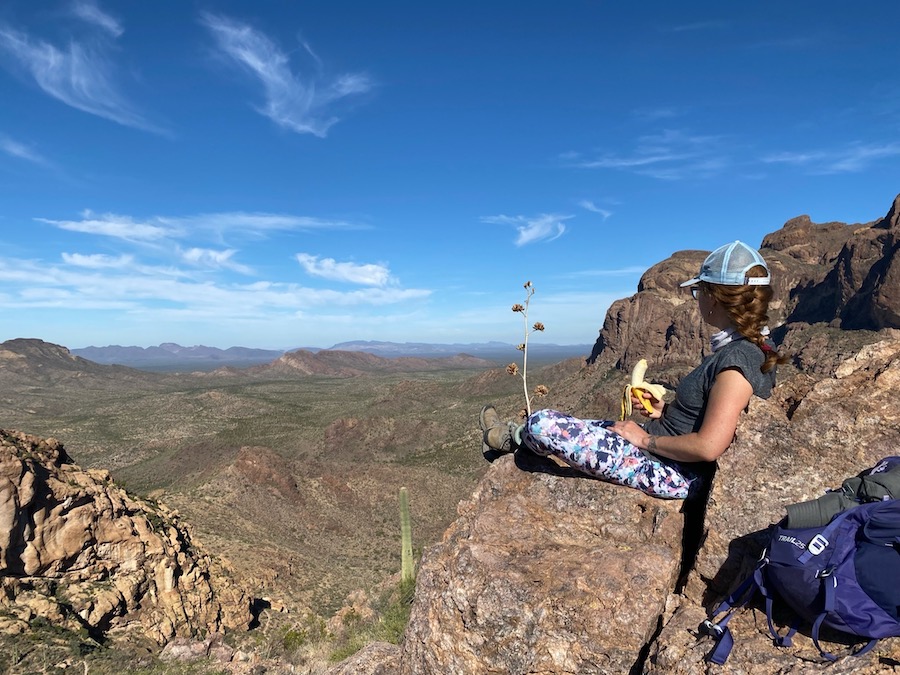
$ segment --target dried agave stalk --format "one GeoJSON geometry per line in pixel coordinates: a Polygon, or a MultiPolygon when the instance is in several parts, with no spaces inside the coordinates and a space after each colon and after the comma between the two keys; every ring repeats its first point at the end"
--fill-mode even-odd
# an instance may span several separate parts
{"type": "Polygon", "coordinates": [[[523,314],[524,332],[524,342],[516,346],[523,354],[523,361],[521,371],[517,363],[510,363],[507,367],[507,372],[511,375],[519,374],[522,379],[526,405],[523,417],[529,417],[532,412],[532,397],[541,397],[549,393],[549,389],[544,385],[538,385],[533,392],[529,393],[527,378],[528,345],[529,337],[532,332],[543,332],[545,328],[544,324],[536,321],[529,329],[528,320],[528,311],[531,298],[535,292],[532,282],[528,280],[524,285],[526,292],[524,304],[517,303],[512,306],[512,311],[523,314]]]}

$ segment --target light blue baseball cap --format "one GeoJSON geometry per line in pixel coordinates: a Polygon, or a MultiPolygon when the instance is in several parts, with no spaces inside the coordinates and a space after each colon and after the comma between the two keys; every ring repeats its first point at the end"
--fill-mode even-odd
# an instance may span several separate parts
{"type": "Polygon", "coordinates": [[[740,241],[736,240],[717,249],[708,255],[704,261],[697,276],[681,284],[681,287],[691,286],[701,281],[713,284],[728,285],[770,285],[769,267],[757,250],[740,241]],[[766,271],[767,275],[763,277],[750,277],[746,276],[747,271],[756,266],[762,266],[766,271]]]}

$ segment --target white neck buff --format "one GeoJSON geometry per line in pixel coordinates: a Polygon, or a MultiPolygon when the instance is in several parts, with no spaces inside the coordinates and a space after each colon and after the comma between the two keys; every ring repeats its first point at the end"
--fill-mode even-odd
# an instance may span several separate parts
{"type": "Polygon", "coordinates": [[[712,351],[714,352],[728,344],[734,341],[745,339],[743,335],[734,328],[726,328],[710,336],[710,343],[712,351]]]}

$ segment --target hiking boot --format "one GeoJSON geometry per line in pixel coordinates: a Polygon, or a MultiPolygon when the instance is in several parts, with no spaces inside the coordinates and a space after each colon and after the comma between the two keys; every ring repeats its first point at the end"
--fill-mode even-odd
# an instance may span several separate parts
{"type": "Polygon", "coordinates": [[[516,450],[517,446],[516,440],[514,435],[518,425],[513,422],[502,422],[493,405],[487,405],[482,408],[480,415],[480,425],[483,432],[483,452],[491,451],[512,452],[516,450]]]}

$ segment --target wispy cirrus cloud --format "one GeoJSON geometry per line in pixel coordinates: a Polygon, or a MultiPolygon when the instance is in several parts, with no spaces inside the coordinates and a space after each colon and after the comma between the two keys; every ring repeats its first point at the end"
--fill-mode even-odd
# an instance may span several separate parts
{"type": "Polygon", "coordinates": [[[648,107],[638,109],[633,112],[634,117],[644,122],[657,122],[661,120],[677,118],[686,114],[683,109],[672,107],[648,107]]]}
{"type": "Polygon", "coordinates": [[[346,230],[368,229],[368,225],[344,220],[261,212],[219,212],[177,217],[161,216],[156,219],[160,224],[180,229],[200,229],[218,232],[222,234],[230,232],[240,232],[246,234],[263,234],[268,232],[285,231],[346,230]]]}
{"type": "Polygon", "coordinates": [[[595,269],[585,270],[568,273],[566,276],[577,278],[580,277],[600,277],[641,276],[648,270],[647,266],[643,265],[639,266],[632,266],[620,268],[600,269],[595,269]]]}
{"type": "Polygon", "coordinates": [[[343,99],[370,91],[374,85],[369,77],[361,73],[345,73],[329,79],[320,74],[321,61],[307,44],[302,46],[316,63],[316,74],[302,75],[292,69],[289,55],[264,33],[248,24],[221,15],[203,13],[200,22],[213,34],[220,52],[252,75],[262,85],[265,101],[257,110],[281,127],[297,133],[309,133],[319,137],[326,137],[328,129],[340,119],[333,113],[334,106],[343,99]]]}
{"type": "Polygon", "coordinates": [[[612,214],[612,212],[606,209],[599,207],[591,200],[584,199],[579,201],[578,205],[591,212],[602,216],[604,220],[608,219],[612,214]]]}
{"type": "Polygon", "coordinates": [[[49,166],[50,162],[39,153],[28,146],[0,134],[0,150],[9,155],[24,160],[43,166],[49,166]]]}
{"type": "Polygon", "coordinates": [[[114,53],[110,38],[121,36],[121,26],[111,17],[100,10],[95,4],[85,2],[74,5],[74,14],[96,29],[90,40],[78,40],[73,36],[63,45],[59,46],[8,25],[0,24],[0,62],[8,68],[26,74],[45,93],[75,109],[113,121],[121,125],[159,133],[166,133],[137,111],[119,90],[116,77],[118,55],[114,53]]]}
{"type": "Polygon", "coordinates": [[[321,258],[304,253],[297,253],[296,258],[307,274],[325,279],[377,287],[383,287],[392,282],[389,268],[381,264],[359,264],[348,262],[339,262],[331,258],[321,258]]]}
{"type": "Polygon", "coordinates": [[[196,266],[204,267],[212,269],[228,269],[242,274],[249,275],[254,272],[251,268],[235,261],[234,257],[237,252],[235,249],[219,250],[197,247],[194,247],[179,251],[182,260],[196,266]]]}
{"type": "Polygon", "coordinates": [[[94,269],[118,269],[131,267],[134,262],[133,256],[129,255],[112,256],[105,254],[87,254],[67,253],[63,252],[61,257],[65,263],[73,266],[94,269]]]}
{"type": "MultiPolygon", "coordinates": [[[[74,239],[79,247],[98,242],[105,249],[117,248],[117,253],[66,251],[56,262],[19,256],[0,258],[0,309],[115,311],[124,323],[154,328],[164,322],[192,324],[206,320],[243,322],[262,328],[277,325],[285,335],[293,335],[298,320],[335,321],[337,307],[361,317],[369,313],[375,322],[384,322],[384,308],[419,304],[433,293],[427,288],[402,288],[386,264],[362,264],[301,253],[295,258],[318,284],[301,285],[292,281],[296,273],[287,272],[287,276],[261,277],[259,271],[241,262],[239,249],[210,246],[207,242],[219,234],[213,227],[187,227],[193,216],[165,219],[157,217],[141,218],[118,214],[97,214],[88,210],[78,219],[35,218],[37,222],[80,235],[74,239]],[[357,288],[321,287],[322,281],[358,284],[357,288]],[[254,278],[241,282],[235,273],[254,278]]],[[[273,228],[329,226],[330,221],[283,214],[270,218],[254,214],[250,221],[258,228],[255,233],[262,237],[273,228]]],[[[224,214],[224,219],[247,224],[246,214],[224,214]]],[[[259,268],[273,272],[277,267],[262,262],[259,268]]],[[[271,253],[264,246],[261,258],[250,258],[265,261],[271,253]]],[[[259,252],[244,251],[248,257],[259,252]]]]}
{"type": "MultiPolygon", "coordinates": [[[[36,221],[46,223],[64,230],[102,236],[135,242],[154,242],[183,239],[189,232],[201,237],[209,237],[241,239],[265,237],[270,233],[290,231],[297,232],[321,230],[353,230],[364,229],[370,226],[349,221],[285,214],[257,212],[231,212],[211,213],[187,216],[152,216],[138,220],[131,216],[109,213],[100,214],[88,209],[82,212],[80,220],[66,220],[35,218],[36,221]]],[[[216,256],[209,254],[201,256],[198,249],[192,262],[199,262],[202,258],[211,263],[215,262],[216,256]]],[[[219,250],[217,263],[222,264],[229,257],[219,250]]]]}
{"type": "Polygon", "coordinates": [[[72,10],[74,15],[88,23],[98,26],[114,37],[118,38],[124,33],[124,29],[119,21],[109,14],[105,12],[95,3],[88,0],[83,0],[73,3],[72,10]]]}
{"type": "Polygon", "coordinates": [[[154,224],[143,222],[136,222],[131,217],[114,214],[95,214],[90,211],[84,211],[82,220],[57,220],[42,218],[34,218],[39,222],[43,222],[65,230],[87,234],[100,235],[130,241],[140,241],[149,242],[169,238],[177,234],[174,230],[154,224]]]}
{"type": "Polygon", "coordinates": [[[543,241],[551,241],[561,236],[566,231],[565,221],[575,217],[569,214],[550,214],[541,214],[532,217],[499,215],[482,217],[481,222],[509,225],[515,226],[518,233],[515,243],[516,247],[543,241]]]}
{"type": "Polygon", "coordinates": [[[690,23],[680,24],[661,28],[663,32],[681,33],[684,32],[697,32],[718,31],[732,27],[732,22],[723,20],[709,20],[690,23]]]}
{"type": "Polygon", "coordinates": [[[602,152],[589,156],[576,152],[565,153],[559,157],[565,165],[577,168],[623,170],[664,180],[679,180],[687,178],[710,177],[720,173],[732,163],[723,150],[725,140],[722,136],[689,134],[678,130],[666,130],[660,133],[642,136],[638,140],[633,150],[629,153],[602,152]]]}
{"type": "Polygon", "coordinates": [[[317,307],[379,307],[424,299],[432,295],[429,289],[369,288],[348,291],[307,287],[278,281],[263,281],[246,284],[194,280],[185,275],[174,274],[167,268],[144,265],[103,265],[100,257],[69,258],[67,265],[54,265],[41,261],[16,258],[0,258],[0,281],[5,289],[0,298],[0,308],[11,309],[40,308],[125,310],[130,313],[169,318],[181,314],[192,320],[201,317],[214,317],[218,322],[233,318],[256,318],[262,321],[295,314],[317,307]]]}
{"type": "Polygon", "coordinates": [[[867,169],[880,160],[900,155],[900,143],[876,144],[866,144],[856,143],[842,148],[825,150],[821,149],[803,152],[786,152],[774,153],[763,157],[761,161],[768,164],[785,164],[805,168],[810,174],[821,175],[847,173],[856,173],[867,169]]]}

